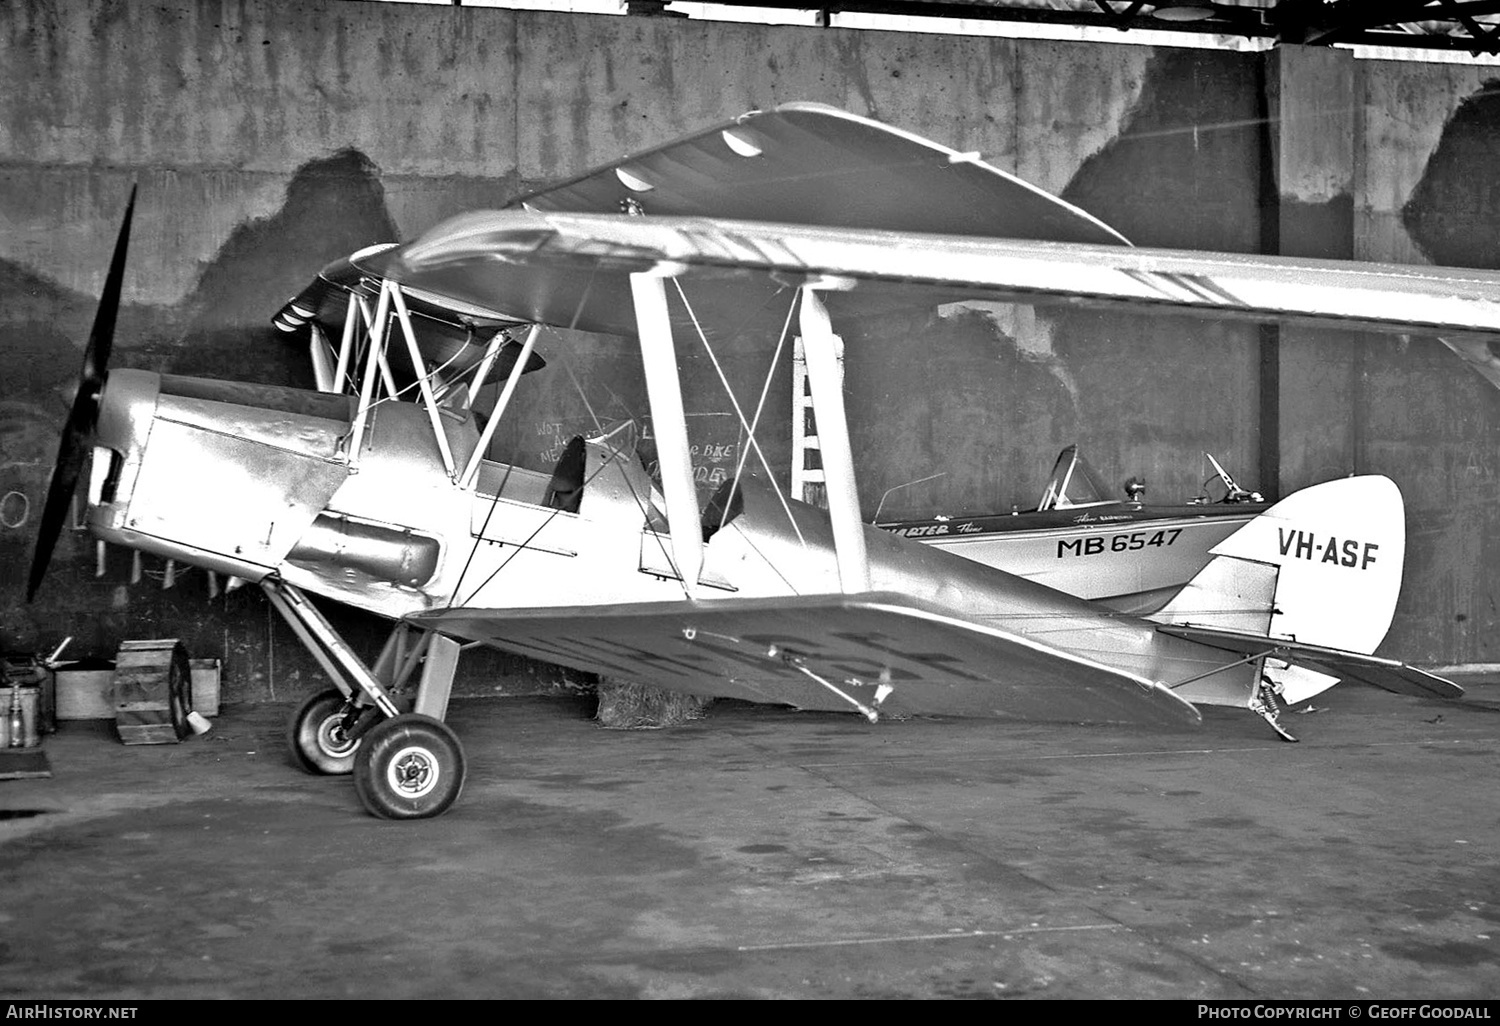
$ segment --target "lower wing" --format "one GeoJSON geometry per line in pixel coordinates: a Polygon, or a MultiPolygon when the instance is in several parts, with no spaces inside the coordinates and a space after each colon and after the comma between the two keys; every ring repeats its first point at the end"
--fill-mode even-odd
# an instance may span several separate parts
{"type": "Polygon", "coordinates": [[[873,720],[877,714],[977,716],[1057,722],[1131,722],[1164,725],[1197,725],[1199,711],[1157,682],[1000,630],[969,622],[898,595],[863,594],[668,602],[598,607],[437,610],[408,618],[418,626],[479,641],[554,663],[689,693],[789,705],[806,709],[861,712],[873,720]]]}

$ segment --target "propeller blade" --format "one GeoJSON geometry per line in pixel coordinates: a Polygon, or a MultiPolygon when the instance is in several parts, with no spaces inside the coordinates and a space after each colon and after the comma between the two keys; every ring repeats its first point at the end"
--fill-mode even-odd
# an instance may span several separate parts
{"type": "MultiPolygon", "coordinates": [[[[93,325],[90,332],[84,354],[80,377],[80,395],[92,391],[91,401],[92,415],[87,427],[92,428],[97,418],[97,397],[107,372],[120,300],[137,187],[133,185],[114,249],[93,325]]],[[[78,413],[78,403],[75,397],[74,413],[78,413]]]]}
{"type": "Polygon", "coordinates": [[[27,601],[32,601],[46,573],[54,547],[69,513],[72,500],[83,465],[87,439],[85,435],[74,430],[71,420],[65,428],[53,472],[37,537],[36,546],[28,580],[27,601]]]}
{"type": "Polygon", "coordinates": [[[79,384],[62,434],[41,520],[27,587],[27,602],[32,601],[44,577],[59,535],[67,518],[88,449],[89,437],[97,422],[99,409],[98,401],[105,382],[120,300],[136,191],[133,186],[118,236],[92,328],[84,351],[79,384]]]}

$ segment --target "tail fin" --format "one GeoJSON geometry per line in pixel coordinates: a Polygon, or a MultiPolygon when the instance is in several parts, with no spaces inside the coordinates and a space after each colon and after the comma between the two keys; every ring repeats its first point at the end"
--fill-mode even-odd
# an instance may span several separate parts
{"type": "MultiPolygon", "coordinates": [[[[1306,488],[1275,504],[1211,550],[1214,558],[1152,619],[1161,622],[1368,655],[1382,642],[1391,624],[1402,580],[1405,542],[1404,504],[1398,487],[1387,477],[1371,475],[1336,480],[1306,488]]],[[[1298,702],[1332,685],[1339,678],[1300,667],[1273,669],[1267,671],[1282,687],[1287,702],[1298,702]]]]}
{"type": "Polygon", "coordinates": [[[1405,540],[1404,504],[1398,487],[1387,477],[1372,475],[1335,480],[1298,491],[1255,518],[1212,550],[1213,558],[1155,618],[1257,632],[1267,636],[1367,654],[1373,652],[1389,630],[1402,580],[1405,540]]]}

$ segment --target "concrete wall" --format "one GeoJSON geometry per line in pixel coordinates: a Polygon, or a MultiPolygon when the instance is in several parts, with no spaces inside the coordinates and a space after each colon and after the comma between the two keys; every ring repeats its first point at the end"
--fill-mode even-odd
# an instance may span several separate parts
{"type": "MultiPolygon", "coordinates": [[[[1476,68],[1354,62],[1343,52],[1291,50],[1269,56],[1133,46],[983,39],[318,0],[161,0],[152,4],[13,0],[0,16],[0,442],[0,645],[26,650],[77,633],[80,649],[107,655],[121,638],[183,633],[198,654],[223,654],[231,698],[311,689],[317,672],[252,590],[210,600],[201,574],[163,590],[152,560],[133,584],[129,554],[114,551],[101,578],[87,537],[67,531],[43,596],[27,607],[19,590],[59,428],[128,184],[142,185],[116,364],[305,384],[304,358],[269,330],[268,317],[325,262],[374,241],[408,236],[460,209],[501,203],[516,193],[756,107],[794,100],[826,101],[973,151],[1085,207],[1141,244],[1291,253],[1322,245],[1362,258],[1498,266],[1495,107],[1476,68]]],[[[1210,449],[1250,486],[1277,492],[1357,470],[1390,473],[1406,490],[1412,544],[1406,590],[1387,649],[1432,663],[1500,661],[1493,570],[1500,566],[1500,396],[1441,347],[1197,322],[967,305],[847,324],[852,421],[867,513],[888,489],[934,473],[942,478],[891,494],[884,513],[1002,509],[1034,502],[1056,450],[1077,439],[1110,480],[1142,475],[1158,500],[1194,494],[1210,449]]],[[[539,467],[599,409],[620,417],[643,408],[636,368],[608,342],[578,339],[551,343],[583,385],[582,399],[565,373],[531,386],[522,410],[528,426],[501,441],[539,467]]],[[[520,660],[471,661],[471,688],[525,688],[551,672],[520,660]]],[[[739,355],[747,379],[770,354],[769,341],[739,355]]],[[[350,622],[355,638],[374,643],[371,625],[350,622]]]]}

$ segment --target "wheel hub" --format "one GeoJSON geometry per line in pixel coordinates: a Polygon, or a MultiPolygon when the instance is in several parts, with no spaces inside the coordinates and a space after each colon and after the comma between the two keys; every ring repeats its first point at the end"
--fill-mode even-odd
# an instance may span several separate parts
{"type": "Polygon", "coordinates": [[[410,746],[399,751],[391,760],[388,767],[387,778],[389,785],[394,792],[406,798],[419,798],[432,792],[438,785],[440,774],[438,762],[431,752],[422,747],[410,746]]]}
{"type": "Polygon", "coordinates": [[[319,727],[317,739],[319,747],[328,755],[335,758],[348,755],[358,745],[358,741],[349,739],[343,727],[343,718],[340,713],[327,718],[319,727]]]}

